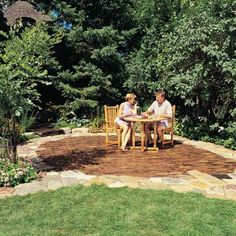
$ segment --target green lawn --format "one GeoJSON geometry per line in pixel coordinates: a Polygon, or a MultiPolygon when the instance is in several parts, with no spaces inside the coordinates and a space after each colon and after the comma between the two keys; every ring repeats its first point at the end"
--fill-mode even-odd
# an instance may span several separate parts
{"type": "Polygon", "coordinates": [[[64,188],[54,191],[40,193],[23,197],[16,197],[0,199],[0,235],[7,235],[11,236],[18,235],[26,236],[41,235],[39,236],[62,235],[105,235],[110,236],[117,235],[132,236],[143,235],[174,235],[172,236],[196,235],[207,236],[212,235],[216,236],[221,235],[236,235],[236,201],[208,199],[201,195],[192,193],[182,194],[171,191],[163,191],[132,189],[125,188],[115,189],[110,189],[104,186],[95,186],[89,187],[78,186],[64,188]]]}

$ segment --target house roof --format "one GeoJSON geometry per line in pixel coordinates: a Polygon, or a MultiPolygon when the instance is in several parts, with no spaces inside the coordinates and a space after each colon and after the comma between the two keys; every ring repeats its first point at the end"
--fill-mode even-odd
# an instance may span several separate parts
{"type": "Polygon", "coordinates": [[[6,19],[7,20],[7,24],[10,26],[14,25],[17,20],[25,17],[30,18],[36,21],[36,22],[41,21],[52,21],[52,20],[49,16],[45,15],[44,16],[41,12],[37,11],[35,7],[26,1],[18,1],[16,2],[7,8],[3,11],[3,15],[6,19]]]}

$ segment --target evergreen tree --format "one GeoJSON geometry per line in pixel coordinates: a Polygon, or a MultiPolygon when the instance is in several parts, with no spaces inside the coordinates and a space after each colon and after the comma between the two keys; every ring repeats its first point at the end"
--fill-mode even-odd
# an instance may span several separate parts
{"type": "Polygon", "coordinates": [[[127,77],[125,65],[125,57],[133,46],[132,41],[136,33],[131,14],[132,0],[121,0],[117,1],[105,0],[94,1],[90,0],[78,1],[59,1],[55,0],[50,2],[44,1],[30,1],[38,4],[53,15],[55,23],[53,29],[63,28],[64,32],[64,36],[62,42],[56,49],[57,55],[63,70],[58,76],[55,86],[60,91],[65,100],[65,113],[75,112],[79,116],[94,110],[94,107],[100,106],[104,104],[113,104],[119,102],[122,98],[124,93],[123,84],[127,77]]]}

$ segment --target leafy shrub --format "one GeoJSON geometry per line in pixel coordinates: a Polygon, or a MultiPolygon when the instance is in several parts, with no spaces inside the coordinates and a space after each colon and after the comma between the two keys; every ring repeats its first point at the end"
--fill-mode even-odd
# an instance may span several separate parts
{"type": "Polygon", "coordinates": [[[91,133],[95,133],[104,132],[105,130],[105,122],[104,117],[96,117],[92,119],[89,124],[89,130],[91,133]]]}
{"type": "Polygon", "coordinates": [[[86,118],[82,118],[74,117],[73,118],[63,119],[64,118],[59,119],[55,126],[56,127],[58,128],[63,127],[68,127],[73,128],[85,126],[89,124],[90,120],[86,118]]]}
{"type": "Polygon", "coordinates": [[[36,120],[36,114],[35,116],[32,112],[31,114],[28,112],[24,112],[26,113],[23,113],[20,119],[19,124],[22,130],[22,132],[30,131],[28,130],[32,127],[36,120]]]}
{"type": "Polygon", "coordinates": [[[204,141],[206,142],[210,142],[221,145],[225,146],[226,148],[235,149],[236,149],[236,122],[230,122],[227,127],[220,126],[218,123],[210,124],[204,119],[203,118],[193,121],[190,117],[186,116],[182,119],[178,119],[176,122],[175,129],[176,134],[186,137],[191,139],[204,141]]]}
{"type": "Polygon", "coordinates": [[[223,145],[226,147],[233,149],[236,149],[236,122],[230,122],[228,125],[228,126],[225,130],[228,136],[228,137],[227,141],[226,139],[223,145]]]}
{"type": "Polygon", "coordinates": [[[0,156],[0,187],[4,186],[7,187],[15,186],[21,183],[26,183],[36,178],[36,172],[32,165],[32,164],[29,160],[21,159],[19,160],[17,164],[12,163],[7,159],[2,157],[5,155],[1,149],[0,156]]]}
{"type": "Polygon", "coordinates": [[[197,121],[193,121],[190,117],[186,115],[184,118],[180,119],[176,119],[176,123],[175,128],[176,134],[178,134],[182,136],[190,138],[190,139],[199,140],[200,138],[208,135],[207,130],[208,130],[206,121],[202,118],[201,120],[197,121]]]}

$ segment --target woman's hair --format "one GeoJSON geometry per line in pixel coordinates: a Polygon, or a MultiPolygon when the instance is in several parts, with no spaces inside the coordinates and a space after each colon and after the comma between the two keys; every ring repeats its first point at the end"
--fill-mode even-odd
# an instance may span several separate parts
{"type": "Polygon", "coordinates": [[[127,95],[126,93],[125,100],[127,101],[131,100],[133,97],[135,100],[136,96],[134,93],[128,93],[127,95]]]}

